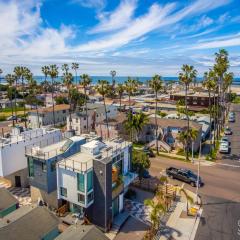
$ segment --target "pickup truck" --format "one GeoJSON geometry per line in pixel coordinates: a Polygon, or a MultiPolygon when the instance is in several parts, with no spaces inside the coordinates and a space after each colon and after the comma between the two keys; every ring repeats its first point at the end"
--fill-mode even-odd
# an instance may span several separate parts
{"type": "MultiPolygon", "coordinates": [[[[166,169],[166,173],[170,178],[179,180],[187,183],[194,187],[198,186],[197,185],[197,175],[190,170],[186,169],[179,169],[172,167],[170,167],[166,169]]],[[[202,186],[203,184],[203,183],[200,176],[199,179],[199,186],[202,186]]]]}

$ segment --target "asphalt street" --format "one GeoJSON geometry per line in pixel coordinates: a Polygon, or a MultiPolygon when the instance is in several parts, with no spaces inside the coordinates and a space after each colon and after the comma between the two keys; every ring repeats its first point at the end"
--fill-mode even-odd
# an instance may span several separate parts
{"type": "MultiPolygon", "coordinates": [[[[233,135],[229,137],[231,144],[231,150],[230,154],[224,155],[220,155],[218,160],[214,166],[201,166],[200,171],[200,175],[205,185],[199,189],[199,193],[202,198],[204,210],[201,219],[195,239],[198,240],[240,240],[240,164],[239,160],[240,156],[240,106],[233,106],[233,109],[236,113],[236,122],[228,125],[233,129],[233,135]]],[[[151,164],[150,173],[154,176],[159,176],[164,172],[167,167],[171,166],[179,168],[187,168],[192,170],[197,173],[197,165],[195,165],[181,161],[160,157],[156,158],[151,158],[151,164]]],[[[197,190],[186,183],[184,187],[192,191],[196,191],[197,190]]],[[[170,180],[174,183],[182,184],[183,183],[176,180],[170,180]]]]}

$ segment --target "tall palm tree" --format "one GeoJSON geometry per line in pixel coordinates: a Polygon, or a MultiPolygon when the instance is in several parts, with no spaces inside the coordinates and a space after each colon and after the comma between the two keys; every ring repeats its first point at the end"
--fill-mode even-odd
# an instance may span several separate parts
{"type": "Polygon", "coordinates": [[[1,78],[2,80],[1,75],[3,72],[3,71],[0,67],[0,85],[1,83],[1,78]]]}
{"type": "Polygon", "coordinates": [[[158,144],[158,132],[157,115],[157,111],[158,95],[159,91],[162,90],[163,86],[162,85],[162,80],[161,76],[157,75],[156,75],[149,81],[149,85],[153,90],[155,94],[155,132],[156,144],[157,154],[159,153],[158,144]]]}
{"type": "Polygon", "coordinates": [[[50,69],[49,66],[43,66],[41,69],[41,70],[44,75],[45,79],[43,84],[44,88],[43,86],[44,90],[45,96],[45,106],[46,108],[46,103],[47,89],[48,81],[47,83],[47,78],[49,74],[50,69]]]}
{"type": "Polygon", "coordinates": [[[75,80],[76,86],[78,82],[77,81],[77,71],[79,68],[79,64],[77,63],[72,63],[72,69],[74,70],[75,74],[75,80]]]}
{"type": "Polygon", "coordinates": [[[96,89],[100,95],[102,95],[104,103],[105,115],[106,122],[107,128],[107,136],[109,139],[109,135],[108,118],[106,105],[105,98],[107,94],[108,94],[110,90],[110,86],[108,81],[106,80],[98,80],[98,85],[97,83],[96,89]]]}
{"type": "Polygon", "coordinates": [[[86,114],[87,126],[87,133],[89,128],[88,117],[87,101],[87,97],[86,90],[89,85],[90,85],[92,80],[91,79],[89,75],[85,74],[84,74],[80,76],[80,82],[79,82],[82,87],[83,85],[84,90],[85,100],[85,110],[86,114]]]}
{"type": "Polygon", "coordinates": [[[142,112],[138,113],[137,113],[132,116],[134,116],[133,119],[133,126],[136,132],[137,136],[137,140],[138,140],[138,136],[140,132],[141,132],[144,127],[149,121],[148,117],[142,112]]]}
{"type": "Polygon", "coordinates": [[[118,84],[115,90],[116,90],[116,93],[118,93],[120,102],[120,112],[122,108],[122,97],[125,90],[125,88],[123,84],[118,84]]]}
{"type": "Polygon", "coordinates": [[[68,99],[70,107],[69,112],[69,114],[70,128],[72,131],[72,118],[71,116],[72,108],[70,92],[72,85],[73,81],[73,77],[72,73],[66,72],[64,72],[62,78],[63,78],[63,82],[66,86],[68,90],[68,99]]]}
{"type": "Polygon", "coordinates": [[[130,111],[130,106],[131,96],[133,96],[133,94],[137,91],[138,85],[139,85],[137,80],[135,79],[131,79],[133,78],[128,77],[127,81],[125,81],[125,89],[128,95],[129,101],[129,113],[130,111]]]}
{"type": "Polygon", "coordinates": [[[115,77],[117,73],[115,70],[111,70],[110,73],[110,74],[112,78],[112,86],[114,89],[115,85],[115,77]]]}
{"type": "MultiPolygon", "coordinates": [[[[230,99],[229,99],[231,91],[230,88],[231,90],[232,81],[233,83],[234,74],[231,72],[228,73],[228,72],[224,74],[223,79],[223,84],[224,100],[225,103],[225,95],[227,92],[228,96],[228,97],[227,101],[228,99],[228,103],[230,99]]],[[[227,109],[227,113],[229,109],[228,109],[229,107],[227,109]]],[[[229,104],[227,105],[229,106],[229,104]]]]}
{"type": "MultiPolygon", "coordinates": [[[[214,70],[213,72],[210,68],[209,72],[205,72],[204,75],[203,87],[204,87],[208,90],[209,100],[209,110],[210,126],[210,132],[213,132],[211,131],[212,129],[212,105],[211,96],[213,91],[215,91],[216,86],[216,82],[214,78],[215,75],[214,70]]],[[[211,137],[210,148],[211,150],[212,143],[212,139],[211,137]]]]}
{"type": "Polygon", "coordinates": [[[217,106],[220,106],[220,111],[218,111],[219,116],[220,115],[217,119],[218,119],[219,133],[223,126],[225,118],[225,105],[223,102],[223,79],[224,75],[227,71],[229,67],[229,65],[228,52],[224,49],[220,49],[218,53],[215,53],[215,59],[214,70],[218,77],[218,93],[219,97],[218,98],[218,102],[217,106]]]}
{"type": "Polygon", "coordinates": [[[184,195],[186,199],[187,203],[186,201],[187,205],[187,210],[186,208],[187,212],[187,215],[189,215],[189,204],[193,204],[194,203],[194,199],[189,195],[189,193],[182,187],[179,188],[178,186],[177,191],[178,191],[180,195],[184,195]]]}
{"type": "Polygon", "coordinates": [[[14,117],[13,108],[13,104],[12,100],[13,98],[12,94],[13,90],[13,85],[15,82],[16,76],[12,74],[7,74],[5,77],[5,79],[7,82],[9,86],[10,90],[10,100],[11,104],[12,118],[12,124],[14,128],[15,126],[15,121],[13,115],[14,117]]]}
{"type": "Polygon", "coordinates": [[[65,72],[67,74],[69,70],[69,68],[68,64],[64,63],[66,64],[63,64],[61,68],[63,72],[65,72]]]}
{"type": "Polygon", "coordinates": [[[49,76],[51,77],[52,85],[52,104],[53,112],[52,110],[53,116],[53,122],[55,128],[55,109],[54,96],[55,86],[54,88],[55,84],[54,79],[57,78],[58,74],[58,67],[54,64],[52,65],[50,65],[49,68],[49,76]]]}
{"type": "MultiPolygon", "coordinates": [[[[193,82],[196,77],[197,73],[193,66],[187,65],[183,65],[181,69],[182,69],[182,72],[179,73],[179,79],[180,83],[184,84],[185,88],[185,114],[187,118],[187,130],[188,132],[187,137],[189,136],[189,120],[188,107],[187,98],[189,86],[191,82],[193,82]]],[[[188,140],[187,138],[186,158],[186,160],[189,160],[188,151],[189,138],[188,140]]]]}

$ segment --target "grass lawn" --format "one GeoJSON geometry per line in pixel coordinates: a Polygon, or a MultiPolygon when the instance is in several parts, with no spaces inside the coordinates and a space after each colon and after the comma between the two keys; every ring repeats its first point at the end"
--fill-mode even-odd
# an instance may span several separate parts
{"type": "MultiPolygon", "coordinates": [[[[0,112],[0,117],[8,117],[12,115],[12,112],[0,112]]],[[[18,115],[23,115],[24,113],[24,111],[20,110],[22,111],[17,111],[17,115],[20,116],[18,115]]]]}
{"type": "Polygon", "coordinates": [[[141,148],[145,146],[145,144],[141,143],[133,143],[133,147],[136,148],[141,148]]]}
{"type": "MultiPolygon", "coordinates": [[[[5,109],[0,109],[0,113],[9,113],[10,112],[11,113],[12,112],[11,108],[3,108],[5,109]]],[[[22,107],[17,107],[17,111],[22,111],[25,109],[22,107]]],[[[15,112],[15,107],[14,110],[15,112]]]]}

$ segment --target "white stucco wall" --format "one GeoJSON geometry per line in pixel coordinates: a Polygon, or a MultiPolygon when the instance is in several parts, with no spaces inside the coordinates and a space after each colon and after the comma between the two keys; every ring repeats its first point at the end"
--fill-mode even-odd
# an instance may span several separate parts
{"type": "Polygon", "coordinates": [[[27,140],[21,140],[17,142],[0,147],[0,176],[3,177],[7,176],[15,172],[25,168],[27,167],[27,159],[25,155],[25,147],[32,144],[37,144],[42,141],[43,142],[48,141],[48,143],[55,142],[61,139],[61,131],[59,130],[54,130],[54,131],[43,133],[43,135],[34,136],[30,139],[29,137],[27,140]]]}

